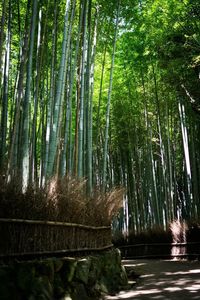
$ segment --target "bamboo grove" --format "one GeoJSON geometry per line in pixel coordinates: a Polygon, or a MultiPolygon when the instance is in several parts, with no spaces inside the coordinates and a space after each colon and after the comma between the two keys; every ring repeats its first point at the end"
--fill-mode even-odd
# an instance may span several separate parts
{"type": "Polygon", "coordinates": [[[200,20],[200,5],[197,0],[116,0],[109,1],[101,0],[2,0],[0,10],[0,171],[7,181],[20,180],[24,191],[28,185],[43,187],[51,177],[63,177],[67,175],[87,179],[87,193],[91,194],[97,185],[104,191],[118,185],[125,186],[124,205],[113,225],[120,230],[137,232],[155,225],[165,226],[173,219],[198,219],[200,214],[200,188],[198,180],[200,176],[199,130],[200,110],[200,20]]]}

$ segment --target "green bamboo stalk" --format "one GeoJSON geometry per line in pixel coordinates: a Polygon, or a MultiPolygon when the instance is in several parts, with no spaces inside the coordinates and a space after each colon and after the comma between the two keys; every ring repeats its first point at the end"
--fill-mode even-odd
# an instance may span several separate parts
{"type": "Polygon", "coordinates": [[[0,24],[1,22],[0,31],[0,84],[1,86],[2,78],[2,55],[3,51],[4,37],[5,22],[6,16],[7,4],[8,0],[3,0],[2,3],[2,11],[1,20],[0,24]]]}
{"type": "MultiPolygon", "coordinates": [[[[27,5],[26,13],[25,26],[24,39],[21,51],[19,66],[19,68],[16,85],[15,96],[14,95],[15,105],[14,122],[12,131],[11,135],[11,139],[9,147],[8,167],[7,174],[8,180],[17,175],[18,169],[21,173],[21,163],[18,165],[19,160],[21,151],[21,132],[20,128],[22,127],[21,108],[21,105],[24,87],[23,86],[24,79],[26,66],[26,62],[28,54],[28,47],[30,35],[29,24],[29,17],[31,2],[32,1],[28,0],[27,5]]],[[[20,161],[21,162],[21,158],[20,161]]]]}
{"type": "Polygon", "coordinates": [[[6,158],[5,160],[6,155],[6,151],[7,145],[6,146],[7,132],[8,126],[7,122],[8,116],[8,90],[9,76],[10,56],[10,50],[11,30],[10,22],[11,20],[11,4],[9,0],[9,14],[8,25],[6,43],[5,61],[4,70],[3,91],[2,104],[1,125],[0,129],[1,133],[0,138],[0,169],[2,169],[7,166],[6,165],[6,158]]]}
{"type": "Polygon", "coordinates": [[[105,138],[104,146],[103,163],[103,178],[102,187],[105,192],[106,186],[107,168],[107,164],[108,146],[108,137],[110,118],[110,110],[111,98],[113,79],[114,64],[115,56],[116,44],[117,40],[117,36],[119,20],[120,4],[120,0],[118,0],[118,5],[116,21],[115,27],[115,31],[113,45],[112,58],[110,74],[110,78],[108,94],[107,106],[106,115],[106,119],[105,138]]]}
{"type": "MultiPolygon", "coordinates": [[[[74,80],[75,66],[73,66],[72,75],[71,73],[72,79],[70,83],[69,84],[69,88],[68,86],[69,91],[67,99],[66,115],[65,128],[63,144],[62,156],[61,157],[61,172],[60,170],[61,176],[64,176],[66,174],[67,164],[67,148],[69,133],[70,118],[71,114],[72,98],[73,86],[74,80]]],[[[70,22],[69,31],[68,36],[69,34],[67,49],[70,49],[70,44],[72,32],[72,27],[74,19],[75,13],[76,4],[76,0],[73,0],[72,7],[71,19],[70,22]]],[[[78,51],[77,47],[76,50],[75,57],[77,60],[78,51]]],[[[77,43],[79,47],[79,36],[80,32],[79,31],[77,42],[77,43]]],[[[69,66],[71,63],[71,55],[69,58],[69,66]]]]}
{"type": "Polygon", "coordinates": [[[69,23],[68,21],[70,5],[70,0],[66,0],[65,18],[64,23],[63,38],[62,47],[62,51],[59,70],[58,78],[58,82],[57,86],[55,99],[53,111],[54,111],[52,117],[53,115],[52,125],[50,133],[50,137],[49,150],[48,156],[47,171],[46,170],[47,177],[49,177],[53,175],[53,170],[56,156],[57,148],[59,141],[58,139],[59,135],[59,131],[60,117],[64,90],[66,75],[67,52],[69,23]]]}
{"type": "Polygon", "coordinates": [[[88,89],[89,93],[88,114],[88,141],[87,162],[87,191],[90,196],[92,194],[93,184],[93,102],[94,82],[94,73],[95,59],[96,51],[97,35],[98,15],[98,11],[96,11],[95,18],[93,41],[91,57],[90,73],[89,80],[88,89]]]}
{"type": "Polygon", "coordinates": [[[83,7],[84,11],[83,33],[83,42],[82,47],[83,47],[81,60],[81,80],[80,101],[79,121],[78,136],[78,176],[79,178],[83,177],[84,173],[83,172],[83,165],[84,137],[84,129],[85,131],[84,124],[84,109],[85,89],[85,66],[86,62],[87,46],[87,18],[88,4],[88,0],[85,0],[85,7],[83,7]]]}
{"type": "Polygon", "coordinates": [[[28,61],[27,70],[26,86],[23,107],[23,133],[22,158],[22,176],[23,190],[25,190],[29,182],[29,124],[30,121],[29,116],[29,109],[31,97],[31,93],[32,73],[33,51],[34,47],[35,31],[37,14],[37,10],[38,0],[34,0],[33,7],[31,25],[30,44],[28,61]]]}
{"type": "Polygon", "coordinates": [[[47,104],[46,130],[45,143],[45,155],[43,171],[42,180],[42,186],[43,184],[44,186],[47,175],[47,169],[49,152],[50,138],[50,134],[52,130],[52,125],[53,111],[54,103],[55,83],[55,75],[56,55],[56,38],[58,9],[58,5],[57,0],[54,0],[54,19],[52,33],[52,48],[51,55],[52,59],[51,62],[50,81],[50,85],[49,98],[47,104]]]}

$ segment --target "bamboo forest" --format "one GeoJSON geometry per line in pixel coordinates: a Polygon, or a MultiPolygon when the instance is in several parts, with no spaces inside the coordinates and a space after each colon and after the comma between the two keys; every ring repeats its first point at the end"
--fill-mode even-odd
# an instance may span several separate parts
{"type": "Polygon", "coordinates": [[[52,178],[71,178],[84,179],[86,183],[85,194],[92,196],[97,188],[103,193],[119,188],[123,190],[123,202],[119,212],[113,221],[113,228],[124,233],[131,231],[137,233],[157,225],[165,228],[172,220],[199,220],[200,214],[200,33],[200,0],[23,0],[2,0],[0,8],[0,166],[1,182],[20,182],[22,194],[30,186],[42,190],[52,178]]]}

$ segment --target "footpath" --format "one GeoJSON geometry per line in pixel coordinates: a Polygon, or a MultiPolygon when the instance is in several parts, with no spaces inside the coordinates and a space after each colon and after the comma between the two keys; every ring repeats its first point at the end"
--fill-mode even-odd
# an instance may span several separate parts
{"type": "Polygon", "coordinates": [[[114,296],[108,296],[104,299],[109,300],[118,300],[122,299],[133,300],[147,300],[151,299],[158,300],[200,300],[200,262],[196,261],[154,260],[127,260],[122,262],[123,263],[129,274],[133,273],[133,281],[134,279],[134,273],[140,274],[140,276],[132,286],[130,290],[126,291],[122,291],[118,294],[114,296]]]}

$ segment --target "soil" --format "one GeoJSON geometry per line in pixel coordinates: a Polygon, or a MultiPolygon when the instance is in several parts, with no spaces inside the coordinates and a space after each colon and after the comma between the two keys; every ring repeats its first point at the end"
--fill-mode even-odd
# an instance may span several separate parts
{"type": "Polygon", "coordinates": [[[105,299],[108,300],[118,300],[122,299],[133,300],[147,300],[151,299],[160,300],[200,300],[200,261],[166,260],[127,260],[123,262],[123,263],[129,275],[132,276],[132,287],[127,291],[122,291],[118,294],[114,296],[106,296],[105,299]],[[139,278],[137,278],[137,274],[140,274],[139,278]]]}

